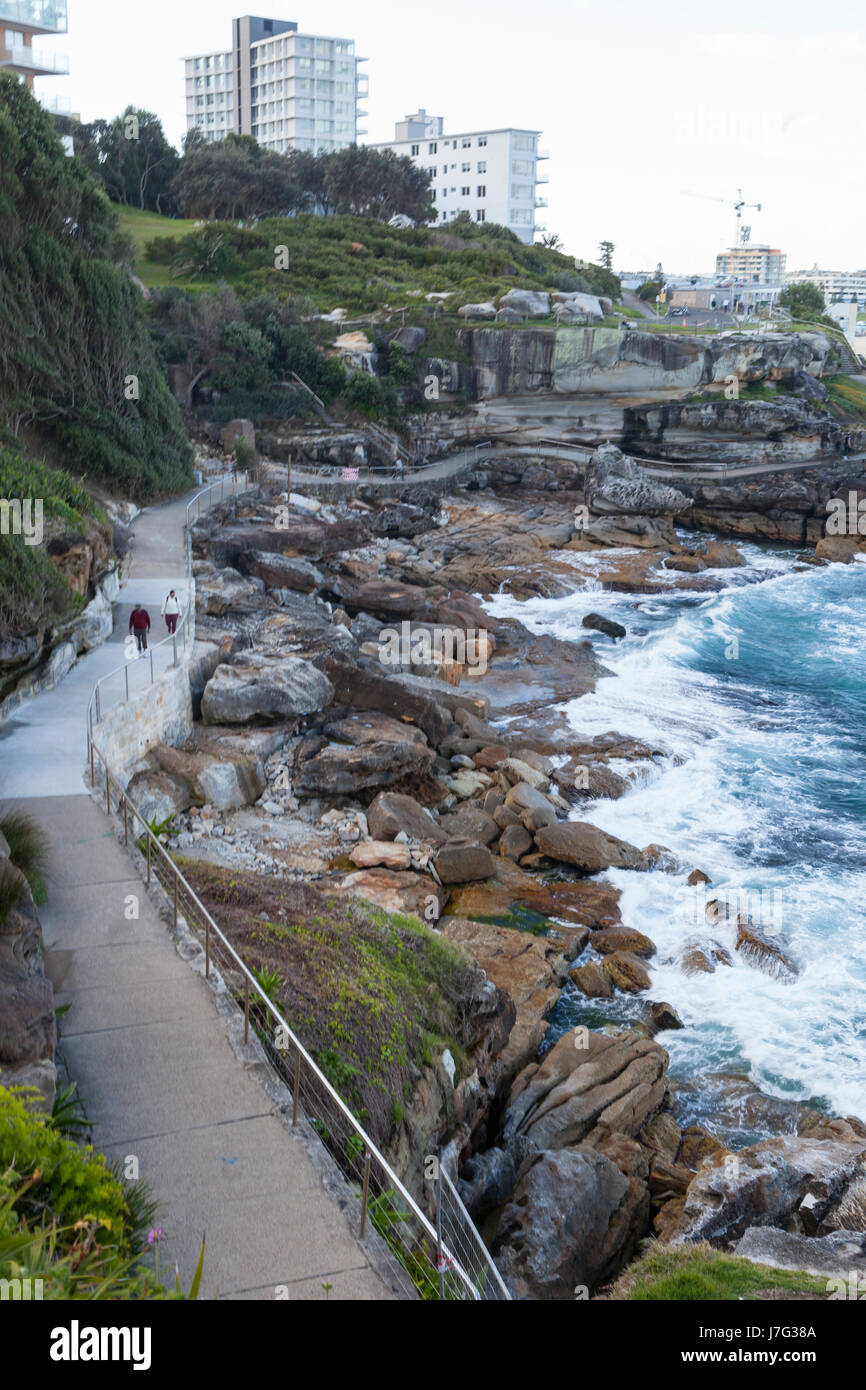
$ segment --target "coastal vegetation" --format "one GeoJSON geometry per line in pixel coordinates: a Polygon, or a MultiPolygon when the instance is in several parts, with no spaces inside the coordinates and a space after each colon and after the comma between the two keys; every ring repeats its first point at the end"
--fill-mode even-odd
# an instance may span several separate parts
{"type": "Polygon", "coordinates": [[[4,290],[0,306],[0,421],[8,438],[48,441],[71,470],[135,498],[146,498],[178,489],[191,481],[191,449],[151,339],[140,291],[119,262],[129,249],[120,235],[116,214],[105,193],[80,160],[67,158],[50,117],[12,73],[0,73],[0,271],[4,290]]]}

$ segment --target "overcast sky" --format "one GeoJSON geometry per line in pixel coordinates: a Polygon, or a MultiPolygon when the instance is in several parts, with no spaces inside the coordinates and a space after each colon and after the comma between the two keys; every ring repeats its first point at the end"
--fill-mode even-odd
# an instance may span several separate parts
{"type": "MultiPolygon", "coordinates": [[[[257,12],[298,22],[300,31],[352,38],[367,61],[370,87],[364,142],[393,138],[393,122],[421,106],[445,117],[445,131],[514,125],[543,130],[541,145],[549,150],[549,208],[540,216],[573,254],[596,260],[601,238],[614,241],[616,269],[652,269],[660,259],[667,272],[711,271],[716,252],[733,240],[734,211],[716,199],[734,199],[738,188],[763,210],[743,213],[755,241],[768,242],[787,253],[789,271],[814,264],[842,270],[866,268],[866,201],[861,132],[866,72],[866,20],[861,0],[731,0],[703,5],[690,0],[490,0],[366,0],[328,0],[291,6],[277,0],[257,12]]],[[[70,55],[70,79],[41,79],[40,88],[66,94],[85,120],[114,116],[129,103],[158,112],[170,139],[179,144],[185,125],[182,56],[230,47],[230,19],[247,10],[229,0],[69,0],[69,35],[35,43],[70,55]]]]}

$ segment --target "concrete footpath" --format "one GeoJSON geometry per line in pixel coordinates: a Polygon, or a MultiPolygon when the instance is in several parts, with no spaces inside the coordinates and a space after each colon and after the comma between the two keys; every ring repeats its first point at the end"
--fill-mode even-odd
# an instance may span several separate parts
{"type": "MultiPolygon", "coordinates": [[[[372,1267],[300,1137],[287,1131],[260,1080],[237,1059],[208,985],[179,956],[131,861],[103,812],[84,790],[85,713],[94,679],[120,662],[130,603],[116,605],[114,638],[75,666],[58,688],[26,703],[0,731],[0,788],[4,799],[31,810],[48,835],[52,853],[47,904],[40,909],[46,947],[46,968],[55,986],[57,1005],[71,1006],[60,1022],[61,1048],[93,1125],[93,1144],[111,1156],[134,1157],[159,1206],[161,1270],[173,1272],[176,1261],[185,1289],[193,1277],[203,1234],[207,1240],[202,1298],[275,1298],[304,1299],[386,1299],[394,1296],[372,1267]],[[139,918],[126,919],[128,900],[137,898],[139,918]]],[[[146,511],[137,521],[134,559],[124,598],[145,600],[156,628],[163,592],[186,585],[183,540],[184,500],[146,511]]]]}

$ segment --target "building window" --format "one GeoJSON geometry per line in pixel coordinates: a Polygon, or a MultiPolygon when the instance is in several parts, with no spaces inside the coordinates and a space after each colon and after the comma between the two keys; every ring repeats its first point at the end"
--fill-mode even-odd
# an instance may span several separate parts
{"type": "Polygon", "coordinates": [[[465,162],[461,164],[461,172],[465,173],[470,171],[471,166],[469,162],[465,162]]]}
{"type": "Polygon", "coordinates": [[[480,174],[486,174],[487,170],[487,165],[486,161],[479,161],[477,164],[477,172],[480,174]]]}
{"type": "Polygon", "coordinates": [[[519,177],[531,177],[534,173],[534,167],[532,162],[527,160],[513,160],[511,167],[512,175],[519,177]]]}
{"type": "Polygon", "coordinates": [[[419,144],[412,144],[410,152],[411,157],[415,157],[419,156],[420,148],[419,144]]]}
{"type": "Polygon", "coordinates": [[[461,148],[471,148],[471,138],[464,138],[461,142],[461,148]]]}
{"type": "Polygon", "coordinates": [[[448,192],[447,188],[443,188],[442,191],[441,195],[443,199],[447,197],[448,192]]]}
{"type": "Polygon", "coordinates": [[[462,197],[469,197],[471,191],[470,186],[462,186],[460,191],[462,197]]]}
{"type": "Polygon", "coordinates": [[[486,185],[477,185],[477,197],[482,198],[486,197],[486,185]]]}
{"type": "Polygon", "coordinates": [[[478,136],[478,147],[486,147],[488,142],[487,137],[485,136],[478,136]]]}
{"type": "Polygon", "coordinates": [[[438,150],[438,146],[437,142],[430,142],[428,145],[428,154],[436,154],[438,150]]]}
{"type": "Polygon", "coordinates": [[[476,210],[476,222],[481,223],[486,222],[486,216],[484,208],[476,210]]]}

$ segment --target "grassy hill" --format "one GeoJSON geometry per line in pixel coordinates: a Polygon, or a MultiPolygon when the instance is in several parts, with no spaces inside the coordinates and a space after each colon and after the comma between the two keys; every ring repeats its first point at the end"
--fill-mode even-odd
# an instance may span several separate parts
{"type": "Polygon", "coordinates": [[[198,224],[120,208],[120,226],[132,238],[136,252],[136,274],[151,288],[173,285],[195,292],[227,283],[242,297],[270,294],[279,299],[305,299],[321,313],[339,306],[359,315],[388,306],[423,304],[427,294],[449,294],[442,307],[455,310],[462,303],[495,297],[510,288],[578,290],[617,295],[620,282],[599,266],[578,267],[573,258],[555,250],[521,244],[498,229],[455,224],[446,228],[397,228],[355,216],[268,218],[247,229],[232,223],[198,224]],[[275,266],[280,246],[286,248],[280,257],[286,268],[275,266]]]}

